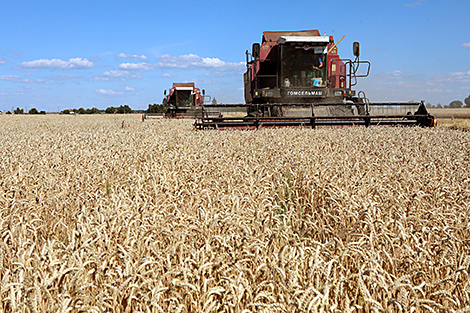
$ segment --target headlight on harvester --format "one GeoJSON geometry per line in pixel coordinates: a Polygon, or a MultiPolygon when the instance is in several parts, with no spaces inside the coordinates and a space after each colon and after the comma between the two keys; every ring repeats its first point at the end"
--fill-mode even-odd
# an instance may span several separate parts
{"type": "Polygon", "coordinates": [[[343,96],[343,92],[341,91],[335,91],[334,94],[334,96],[343,96]]]}

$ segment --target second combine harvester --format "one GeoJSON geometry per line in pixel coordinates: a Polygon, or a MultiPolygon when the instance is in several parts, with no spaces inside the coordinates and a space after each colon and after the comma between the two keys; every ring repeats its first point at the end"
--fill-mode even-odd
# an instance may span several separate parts
{"type": "Polygon", "coordinates": [[[269,127],[292,126],[315,126],[374,125],[409,125],[432,126],[436,124],[434,117],[427,112],[423,102],[389,103],[370,103],[363,92],[357,92],[351,88],[356,85],[358,77],[365,77],[369,75],[370,65],[369,61],[359,61],[359,43],[355,42],[353,46],[354,60],[339,58],[337,45],[331,36],[321,36],[318,30],[303,31],[264,32],[261,44],[253,43],[251,54],[246,50],[246,62],[247,70],[244,77],[245,104],[203,104],[201,114],[195,124],[197,129],[214,128],[231,128],[235,127],[256,128],[262,125],[269,127]],[[214,107],[221,108],[246,106],[247,115],[242,117],[210,117],[204,110],[209,111],[214,107]]]}

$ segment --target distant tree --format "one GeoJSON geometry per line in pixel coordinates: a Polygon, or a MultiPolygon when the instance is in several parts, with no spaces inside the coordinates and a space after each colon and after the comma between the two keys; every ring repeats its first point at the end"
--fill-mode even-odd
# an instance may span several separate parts
{"type": "Polygon", "coordinates": [[[112,107],[108,107],[107,109],[106,107],[105,113],[109,114],[113,114],[116,113],[116,108],[112,107]]]}
{"type": "Polygon", "coordinates": [[[442,108],[442,106],[439,102],[436,107],[438,108],[442,108]]]}
{"type": "Polygon", "coordinates": [[[458,100],[455,100],[451,102],[448,107],[451,108],[461,108],[463,105],[462,101],[458,100]]]}
{"type": "Polygon", "coordinates": [[[470,94],[464,101],[466,105],[465,106],[466,108],[470,108],[470,94]]]}
{"type": "Polygon", "coordinates": [[[28,113],[31,114],[39,114],[39,111],[35,108],[31,108],[28,113]]]}
{"type": "Polygon", "coordinates": [[[12,114],[10,113],[12,112],[8,111],[4,114],[12,114]]]}
{"type": "Polygon", "coordinates": [[[81,107],[82,108],[80,108],[77,110],[75,110],[76,113],[81,114],[86,114],[86,110],[85,109],[81,107]]]}
{"type": "Polygon", "coordinates": [[[113,107],[108,107],[105,111],[105,113],[112,114],[116,113],[119,114],[133,113],[132,109],[127,105],[121,105],[121,106],[117,108],[113,107]]]}
{"type": "Polygon", "coordinates": [[[24,114],[24,110],[19,108],[18,106],[17,109],[14,110],[14,114],[24,114]]]}
{"type": "Polygon", "coordinates": [[[100,113],[99,109],[98,109],[94,107],[90,109],[88,107],[85,111],[86,114],[98,114],[100,113]]]}
{"type": "Polygon", "coordinates": [[[70,114],[70,110],[68,109],[66,109],[62,111],[61,114],[70,114]]]}
{"type": "Polygon", "coordinates": [[[153,105],[151,104],[148,105],[148,110],[147,108],[146,113],[165,113],[166,111],[166,110],[163,104],[158,104],[154,103],[153,105]]]}
{"type": "Polygon", "coordinates": [[[431,103],[427,102],[429,103],[426,103],[426,108],[432,108],[433,107],[431,103]]]}
{"type": "Polygon", "coordinates": [[[44,115],[46,114],[46,111],[43,110],[39,112],[39,114],[44,115]]]}
{"type": "Polygon", "coordinates": [[[133,112],[131,108],[127,105],[122,105],[118,108],[117,109],[116,113],[121,114],[131,113],[133,112]]]}
{"type": "Polygon", "coordinates": [[[212,104],[215,104],[213,105],[217,104],[217,101],[215,97],[214,97],[212,101],[212,104]]]}

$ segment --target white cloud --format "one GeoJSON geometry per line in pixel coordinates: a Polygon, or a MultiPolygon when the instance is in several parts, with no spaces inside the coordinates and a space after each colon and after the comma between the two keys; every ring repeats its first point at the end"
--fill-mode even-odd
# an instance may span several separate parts
{"type": "Polygon", "coordinates": [[[72,58],[68,61],[64,61],[60,59],[42,59],[31,61],[20,63],[20,67],[24,69],[30,69],[34,70],[41,69],[82,69],[93,68],[94,64],[86,58],[72,58]]]}
{"type": "Polygon", "coordinates": [[[18,76],[14,75],[2,75],[1,77],[0,75],[0,80],[11,81],[17,81],[21,79],[18,76]]]}
{"type": "Polygon", "coordinates": [[[173,56],[166,54],[162,55],[156,65],[157,67],[162,68],[187,69],[195,69],[199,68],[206,69],[210,69],[220,71],[233,71],[242,73],[245,68],[245,64],[242,62],[226,62],[221,60],[217,58],[202,57],[192,54],[177,56],[173,56]]]}
{"type": "Polygon", "coordinates": [[[108,89],[109,90],[103,89],[99,89],[95,91],[99,94],[106,95],[120,95],[124,93],[121,91],[116,91],[108,89]]]}
{"type": "Polygon", "coordinates": [[[107,71],[95,77],[93,80],[102,81],[110,81],[119,80],[124,81],[130,79],[139,79],[143,76],[139,73],[132,73],[128,71],[118,70],[113,70],[111,71],[107,71]]]}
{"type": "Polygon", "coordinates": [[[170,78],[178,76],[176,75],[178,74],[173,74],[165,73],[160,76],[163,78],[170,78]]]}
{"type": "Polygon", "coordinates": [[[470,48],[470,42],[466,43],[463,43],[461,46],[465,48],[470,48]]]}
{"type": "Polygon", "coordinates": [[[124,89],[126,91],[135,91],[135,88],[126,86],[124,89]]]}
{"type": "Polygon", "coordinates": [[[2,75],[1,77],[0,75],[0,80],[9,81],[13,81],[23,83],[35,83],[50,84],[53,82],[42,80],[44,79],[28,79],[22,78],[18,76],[14,75],[2,75]]]}
{"type": "Polygon", "coordinates": [[[121,53],[116,57],[121,58],[128,59],[136,61],[137,60],[144,61],[148,60],[148,57],[144,55],[134,55],[122,53],[121,53]]]}
{"type": "Polygon", "coordinates": [[[154,67],[150,64],[146,63],[121,63],[118,67],[119,69],[124,70],[132,70],[143,71],[152,70],[153,68],[154,67]]]}
{"type": "Polygon", "coordinates": [[[445,80],[452,82],[470,82],[470,70],[466,72],[459,72],[449,73],[447,79],[445,80]]]}
{"type": "Polygon", "coordinates": [[[7,62],[7,60],[0,58],[0,64],[6,64],[7,62]]]}

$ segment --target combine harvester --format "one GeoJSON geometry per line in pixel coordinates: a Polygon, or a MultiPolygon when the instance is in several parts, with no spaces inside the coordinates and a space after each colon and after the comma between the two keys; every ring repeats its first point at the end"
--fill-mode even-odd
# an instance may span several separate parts
{"type": "Polygon", "coordinates": [[[202,107],[205,97],[205,90],[202,90],[202,96],[199,88],[196,88],[194,83],[174,83],[166,96],[166,89],[164,92],[165,97],[163,100],[163,104],[166,110],[166,117],[171,118],[193,118],[196,116],[201,116],[202,112],[202,107]]]}
{"type": "Polygon", "coordinates": [[[337,126],[360,125],[366,126],[379,125],[404,125],[435,126],[437,121],[425,108],[424,102],[388,103],[370,103],[363,91],[357,92],[351,88],[357,84],[357,78],[369,76],[370,62],[359,60],[359,43],[355,42],[353,46],[354,60],[339,58],[337,45],[344,37],[335,43],[332,36],[321,36],[318,30],[309,31],[277,32],[264,32],[261,44],[253,43],[251,54],[246,50],[246,62],[247,70],[244,76],[245,104],[201,104],[201,111],[194,125],[196,129],[221,128],[246,128],[296,126],[337,126]],[[234,107],[246,107],[246,116],[232,117],[210,117],[205,112],[216,107],[220,109],[234,107]]]}

